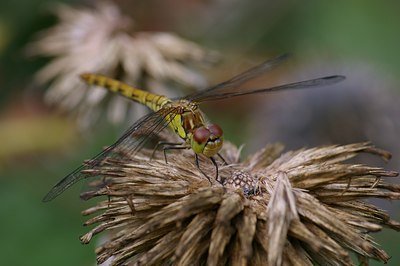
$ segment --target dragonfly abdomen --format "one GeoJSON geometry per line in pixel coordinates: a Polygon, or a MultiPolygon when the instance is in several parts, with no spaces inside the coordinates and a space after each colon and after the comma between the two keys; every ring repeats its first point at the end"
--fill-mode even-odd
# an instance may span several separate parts
{"type": "Polygon", "coordinates": [[[159,95],[147,92],[140,89],[135,88],[129,85],[119,81],[102,75],[87,73],[81,74],[81,78],[88,84],[106,88],[107,89],[113,92],[121,94],[121,95],[145,105],[154,111],[158,111],[162,106],[171,101],[171,100],[164,96],[159,95]]]}

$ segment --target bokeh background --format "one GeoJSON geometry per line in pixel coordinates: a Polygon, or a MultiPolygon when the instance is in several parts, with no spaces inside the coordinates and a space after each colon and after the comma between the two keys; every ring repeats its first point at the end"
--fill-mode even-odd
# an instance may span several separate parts
{"type": "MultiPolygon", "coordinates": [[[[227,139],[238,145],[245,144],[244,156],[271,142],[281,141],[289,149],[334,143],[341,144],[371,140],[376,146],[391,151],[394,157],[391,162],[386,163],[368,157],[363,161],[400,171],[399,119],[400,113],[400,35],[398,30],[400,3],[396,1],[335,1],[334,5],[324,1],[245,1],[208,0],[172,1],[151,0],[125,1],[112,1],[121,8],[126,16],[132,17],[138,30],[173,32],[206,48],[220,53],[221,59],[219,64],[201,70],[211,84],[219,82],[250,66],[282,53],[289,52],[294,55],[288,62],[252,86],[260,86],[301,80],[334,74],[345,74],[348,80],[331,87],[300,91],[291,91],[255,97],[251,96],[205,105],[204,109],[211,120],[216,121],[224,128],[227,139]]],[[[81,224],[86,220],[79,213],[91,204],[80,200],[78,196],[83,185],[76,185],[51,203],[45,204],[40,200],[57,181],[87,158],[97,153],[101,147],[113,142],[132,120],[115,126],[102,118],[86,131],[79,129],[74,117],[44,103],[43,95],[47,88],[33,83],[35,72],[48,63],[49,58],[27,56],[26,48],[36,37],[38,32],[57,23],[57,19],[50,11],[56,1],[36,0],[0,1],[0,4],[0,153],[0,255],[0,265],[94,265],[94,243],[83,247],[77,238],[87,230],[81,224]]],[[[388,265],[400,265],[399,235],[385,229],[373,237],[392,257],[388,265]]],[[[400,203],[376,202],[388,211],[399,221],[400,203]]],[[[90,5],[95,1],[62,1],[75,6],[90,5]]]]}

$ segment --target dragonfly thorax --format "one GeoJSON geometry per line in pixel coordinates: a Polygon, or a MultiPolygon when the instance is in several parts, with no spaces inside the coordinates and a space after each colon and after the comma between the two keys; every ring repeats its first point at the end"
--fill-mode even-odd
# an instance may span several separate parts
{"type": "Polygon", "coordinates": [[[223,130],[216,124],[206,123],[203,114],[196,103],[186,100],[178,100],[180,101],[168,103],[177,107],[177,114],[173,120],[173,123],[170,124],[178,135],[189,145],[196,154],[202,154],[207,157],[211,157],[218,153],[218,151],[222,148],[223,140],[223,130]]]}
{"type": "Polygon", "coordinates": [[[170,108],[175,110],[173,118],[168,118],[171,119],[169,126],[184,140],[188,143],[188,136],[192,133],[194,129],[205,125],[204,116],[196,104],[186,100],[179,100],[179,101],[167,103],[164,107],[168,109],[170,108]]]}

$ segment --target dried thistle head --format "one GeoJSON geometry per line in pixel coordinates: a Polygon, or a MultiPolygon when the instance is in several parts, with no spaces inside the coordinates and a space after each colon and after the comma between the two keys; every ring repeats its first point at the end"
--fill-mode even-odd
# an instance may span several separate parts
{"type": "MultiPolygon", "coordinates": [[[[356,254],[361,264],[367,264],[369,259],[387,262],[390,256],[377,247],[369,233],[381,230],[383,226],[400,231],[400,224],[392,220],[386,212],[361,200],[369,198],[381,198],[395,200],[400,198],[400,186],[385,182],[384,177],[398,176],[398,173],[367,165],[345,163],[344,161],[363,153],[372,153],[387,159],[391,156],[365,142],[342,146],[331,146],[287,152],[281,155],[283,148],[279,145],[271,145],[250,156],[243,162],[239,161],[239,150],[232,145],[226,144],[222,153],[229,165],[220,166],[219,181],[210,182],[197,169],[190,151],[168,153],[168,165],[164,161],[164,157],[157,154],[153,160],[148,159],[151,151],[143,150],[135,156],[122,159],[108,159],[105,165],[91,171],[103,175],[102,185],[83,195],[86,199],[104,195],[108,198],[82,213],[86,215],[97,214],[85,223],[96,226],[81,238],[81,243],[88,243],[95,234],[108,232],[108,240],[96,249],[98,264],[110,259],[112,265],[159,265],[163,264],[184,265],[314,265],[354,265],[350,254],[356,254]]],[[[205,172],[214,174],[214,168],[206,159],[199,162],[205,172]]]]}
{"type": "Polygon", "coordinates": [[[206,80],[190,66],[194,64],[205,65],[216,61],[217,57],[215,52],[207,51],[195,43],[185,40],[170,32],[143,32],[135,31],[133,19],[123,15],[112,2],[99,1],[91,8],[74,8],[64,5],[58,5],[55,12],[60,21],[57,25],[41,33],[36,41],[28,47],[29,55],[52,57],[52,61],[40,70],[36,75],[36,80],[39,84],[52,83],[45,96],[46,101],[51,104],[57,104],[64,110],[78,112],[78,122],[84,128],[94,122],[100,115],[99,104],[106,101],[109,107],[107,111],[109,120],[113,122],[122,122],[128,113],[138,118],[141,106],[131,105],[129,101],[120,97],[109,96],[105,90],[99,89],[89,89],[77,78],[81,73],[90,72],[106,75],[145,89],[150,89],[155,93],[168,96],[178,94],[170,90],[181,88],[205,88],[206,80]]]}

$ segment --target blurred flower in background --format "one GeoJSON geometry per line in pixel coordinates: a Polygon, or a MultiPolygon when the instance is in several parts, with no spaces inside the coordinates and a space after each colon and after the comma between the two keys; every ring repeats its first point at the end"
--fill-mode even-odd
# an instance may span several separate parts
{"type": "Polygon", "coordinates": [[[215,52],[207,51],[195,43],[185,40],[172,33],[166,32],[135,32],[133,20],[121,14],[117,6],[109,2],[97,2],[93,8],[75,8],[64,5],[58,5],[55,12],[60,20],[59,24],[41,33],[37,41],[29,45],[29,55],[53,57],[52,61],[40,70],[35,76],[38,83],[43,85],[52,82],[45,96],[46,101],[51,104],[58,104],[64,110],[78,112],[78,121],[81,128],[86,128],[99,118],[101,111],[101,102],[107,102],[107,118],[114,123],[121,123],[130,112],[136,119],[143,114],[143,108],[136,104],[130,105],[130,101],[118,96],[108,96],[107,90],[89,88],[79,80],[79,74],[86,72],[100,73],[126,82],[134,86],[150,90],[155,93],[168,96],[177,95],[176,90],[180,85],[184,88],[203,88],[207,85],[203,76],[194,70],[192,64],[207,65],[216,61],[218,56],[215,52]]]}

